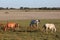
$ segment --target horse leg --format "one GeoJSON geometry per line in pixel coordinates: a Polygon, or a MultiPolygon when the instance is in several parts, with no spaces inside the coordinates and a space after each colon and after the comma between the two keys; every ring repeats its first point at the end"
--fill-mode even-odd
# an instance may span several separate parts
{"type": "Polygon", "coordinates": [[[47,27],[45,31],[48,32],[48,28],[47,27]]]}
{"type": "Polygon", "coordinates": [[[53,28],[52,31],[56,32],[56,28],[53,28]]]}
{"type": "Polygon", "coordinates": [[[38,30],[38,22],[36,25],[36,26],[38,30]]]}
{"type": "Polygon", "coordinates": [[[15,27],[11,29],[13,29],[13,31],[15,31],[15,27]]]}
{"type": "Polygon", "coordinates": [[[52,27],[51,32],[52,33],[54,29],[52,27]]]}
{"type": "Polygon", "coordinates": [[[56,28],[54,29],[55,31],[56,33],[56,28]]]}
{"type": "Polygon", "coordinates": [[[4,31],[6,31],[6,28],[4,28],[4,31]]]}
{"type": "Polygon", "coordinates": [[[56,32],[56,28],[54,26],[53,30],[54,28],[54,32],[56,32]]]}
{"type": "Polygon", "coordinates": [[[8,30],[7,29],[7,28],[8,27],[4,28],[4,31],[8,30]]]}

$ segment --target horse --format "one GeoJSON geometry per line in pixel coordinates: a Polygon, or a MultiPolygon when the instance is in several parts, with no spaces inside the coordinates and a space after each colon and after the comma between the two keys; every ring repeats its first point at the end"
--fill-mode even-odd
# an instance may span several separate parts
{"type": "Polygon", "coordinates": [[[53,33],[53,31],[56,32],[56,28],[54,24],[48,23],[47,24],[43,24],[45,25],[43,26],[46,32],[47,31],[48,31],[49,28],[53,33]]]}
{"type": "Polygon", "coordinates": [[[16,27],[19,27],[19,24],[17,23],[12,22],[8,22],[5,26],[4,29],[5,27],[5,31],[10,29],[15,30],[16,27]]]}
{"type": "Polygon", "coordinates": [[[38,29],[38,25],[40,22],[40,20],[36,19],[38,20],[31,20],[30,25],[30,27],[36,28],[37,27],[38,29]]]}

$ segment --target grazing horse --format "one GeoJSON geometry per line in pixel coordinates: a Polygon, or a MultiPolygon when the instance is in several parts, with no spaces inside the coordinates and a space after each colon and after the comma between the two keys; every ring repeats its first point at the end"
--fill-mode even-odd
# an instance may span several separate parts
{"type": "Polygon", "coordinates": [[[15,30],[15,28],[19,26],[19,24],[11,22],[8,22],[5,26],[5,31],[9,29],[11,29],[15,30]]]}
{"type": "Polygon", "coordinates": [[[31,20],[30,25],[30,27],[37,27],[38,29],[38,25],[40,21],[41,20],[31,20]]]}
{"type": "Polygon", "coordinates": [[[55,31],[56,33],[56,28],[54,24],[50,24],[48,23],[43,26],[46,32],[47,31],[48,31],[49,28],[51,31],[55,31]]]}

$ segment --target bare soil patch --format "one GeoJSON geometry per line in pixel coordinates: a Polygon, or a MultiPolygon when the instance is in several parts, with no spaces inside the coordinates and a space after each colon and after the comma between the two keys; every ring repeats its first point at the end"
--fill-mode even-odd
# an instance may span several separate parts
{"type": "Polygon", "coordinates": [[[0,9],[0,20],[17,20],[30,19],[60,19],[60,12],[58,11],[50,11],[42,12],[44,11],[38,12],[23,12],[16,10],[15,11],[11,10],[3,10],[1,11],[0,9]]]}

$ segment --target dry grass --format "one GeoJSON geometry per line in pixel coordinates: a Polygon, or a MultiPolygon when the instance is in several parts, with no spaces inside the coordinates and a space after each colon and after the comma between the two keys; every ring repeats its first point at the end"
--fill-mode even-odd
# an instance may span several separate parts
{"type": "Polygon", "coordinates": [[[30,11],[26,12],[23,11],[25,10],[0,10],[0,20],[20,20],[33,19],[60,19],[60,10],[35,10],[34,12],[32,9],[30,13],[30,11]],[[38,11],[38,12],[37,13],[37,11],[38,11]]]}

